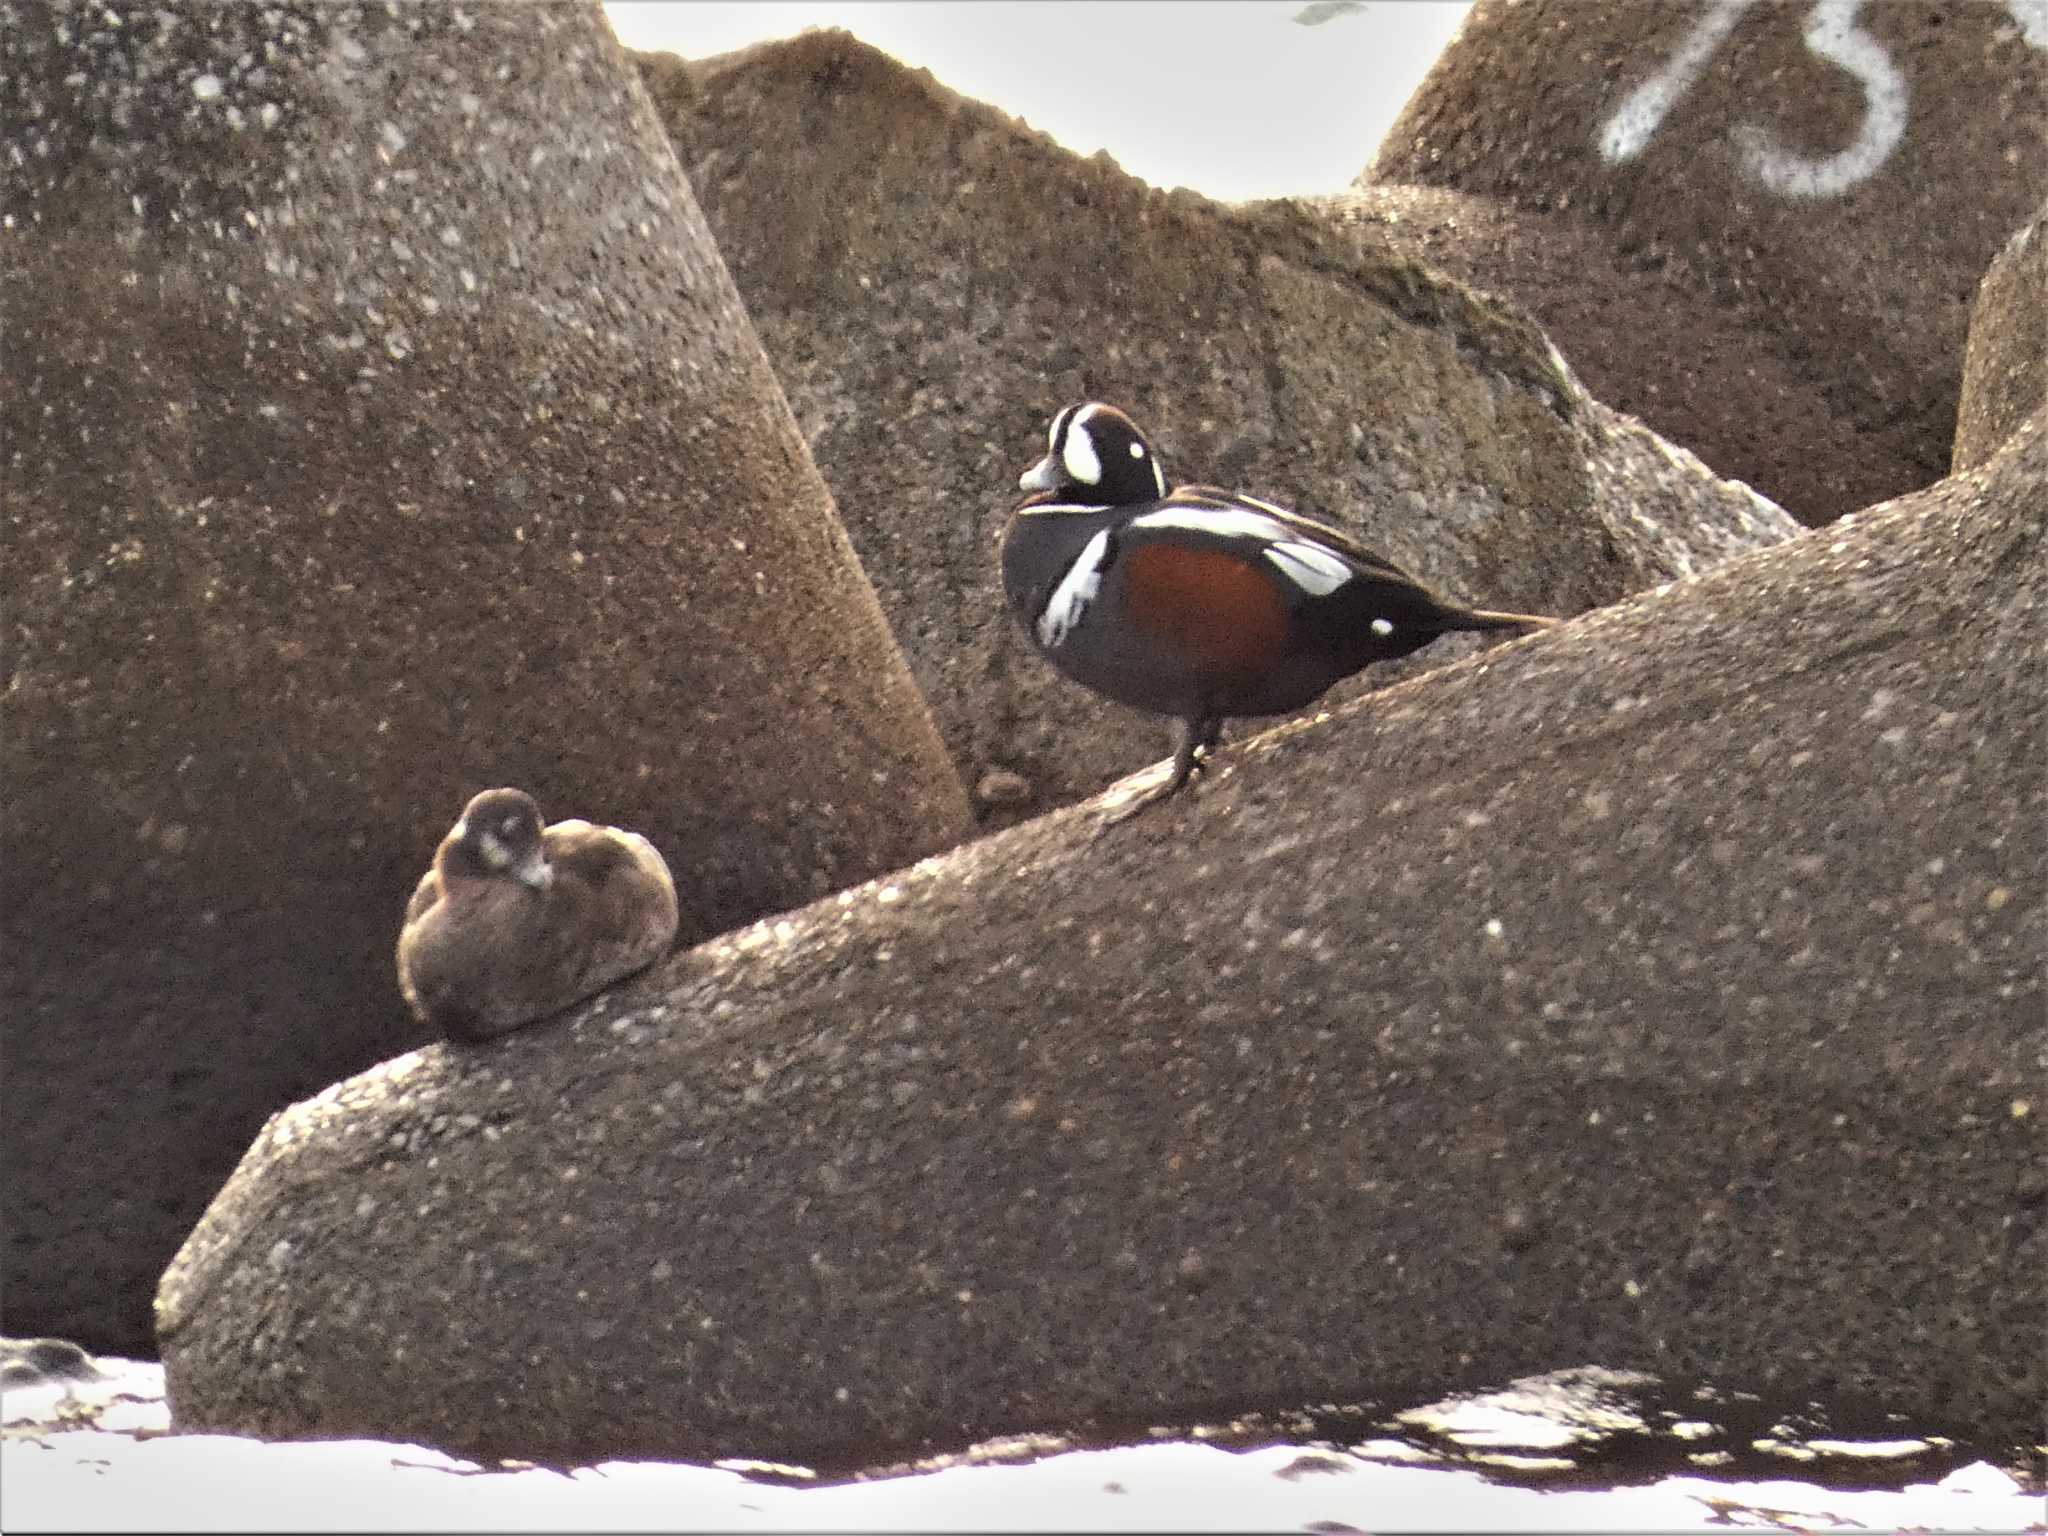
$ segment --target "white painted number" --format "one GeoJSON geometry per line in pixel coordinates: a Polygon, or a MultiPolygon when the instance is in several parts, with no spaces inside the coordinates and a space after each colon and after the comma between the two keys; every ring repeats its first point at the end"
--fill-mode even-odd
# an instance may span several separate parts
{"type": "MultiPolygon", "coordinates": [[[[1744,172],[1759,185],[1788,199],[1834,198],[1868,178],[1890,157],[1906,132],[1909,102],[1908,85],[1881,43],[1862,28],[1858,19],[1865,0],[1816,0],[1801,33],[1808,51],[1850,73],[1862,86],[1866,110],[1855,140],[1835,154],[1813,157],[1786,148],[1770,128],[1749,121],[1735,125],[1732,134],[1744,172]]],[[[1629,93],[1602,126],[1596,140],[1602,159],[1612,166],[1639,156],[1676,102],[1694,86],[1707,63],[1756,0],[1712,0],[1662,69],[1629,93]]],[[[2005,0],[2006,7],[2029,45],[2048,50],[2048,0],[2005,0]]]]}
{"type": "Polygon", "coordinates": [[[1711,56],[1755,0],[1713,0],[1704,15],[1674,53],[1664,69],[1632,91],[1610,117],[1601,132],[1599,144],[1603,159],[1612,164],[1629,161],[1642,151],[1675,102],[1693,86],[1711,56]]]}
{"type": "Polygon", "coordinates": [[[1886,161],[1905,134],[1909,88],[1880,43],[1861,29],[1856,20],[1863,0],[1820,0],[1809,15],[1802,35],[1809,51],[1849,71],[1863,86],[1866,104],[1864,119],[1854,142],[1831,157],[1811,158],[1785,149],[1770,128],[1750,123],[1739,124],[1733,131],[1746,171],[1765,188],[1791,198],[1833,198],[1866,179],[1886,161]]]}

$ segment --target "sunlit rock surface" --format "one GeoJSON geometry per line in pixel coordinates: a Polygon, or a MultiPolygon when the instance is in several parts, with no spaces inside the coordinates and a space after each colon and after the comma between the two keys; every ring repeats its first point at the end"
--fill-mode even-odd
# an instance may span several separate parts
{"type": "Polygon", "coordinates": [[[2015,233],[1988,269],[1976,296],[1964,366],[1954,454],[1957,471],[1973,468],[1987,460],[2048,396],[2048,203],[2038,214],[2015,233]]]}

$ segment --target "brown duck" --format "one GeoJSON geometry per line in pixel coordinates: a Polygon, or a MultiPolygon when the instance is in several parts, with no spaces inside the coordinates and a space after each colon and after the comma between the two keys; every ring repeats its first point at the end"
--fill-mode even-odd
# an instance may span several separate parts
{"type": "Polygon", "coordinates": [[[444,839],[410,900],[395,955],[401,992],[416,1015],[454,1040],[476,1042],[507,1033],[594,994],[653,962],[673,943],[679,921],[673,878],[659,852],[639,834],[572,819],[545,826],[535,800],[516,788],[497,788],[475,795],[444,839]]]}

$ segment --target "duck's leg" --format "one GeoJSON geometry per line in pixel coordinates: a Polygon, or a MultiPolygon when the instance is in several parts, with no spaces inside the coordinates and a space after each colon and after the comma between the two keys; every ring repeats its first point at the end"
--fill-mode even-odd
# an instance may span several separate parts
{"type": "Polygon", "coordinates": [[[1223,723],[1221,717],[1210,716],[1180,722],[1174,765],[1174,774],[1162,794],[1171,794],[1192,786],[1195,776],[1206,771],[1211,756],[1220,743],[1223,723]]]}
{"type": "Polygon", "coordinates": [[[1176,721],[1177,741],[1172,774],[1163,785],[1143,793],[1105,818],[1103,826],[1119,824],[1172,797],[1191,785],[1196,775],[1205,769],[1207,755],[1220,743],[1222,719],[1216,715],[1176,721]]]}

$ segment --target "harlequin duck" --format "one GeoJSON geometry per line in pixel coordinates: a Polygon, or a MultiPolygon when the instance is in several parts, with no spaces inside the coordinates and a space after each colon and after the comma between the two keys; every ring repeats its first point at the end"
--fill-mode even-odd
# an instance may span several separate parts
{"type": "Polygon", "coordinates": [[[544,826],[536,801],[520,790],[500,787],[475,795],[438,847],[433,865],[419,882],[407,910],[396,953],[400,989],[415,1015],[455,1040],[474,1042],[501,1035],[594,994],[657,959],[675,939],[679,911],[671,875],[660,853],[641,835],[573,819],[544,826]]]}
{"type": "Polygon", "coordinates": [[[1444,598],[1338,529],[1254,498],[1196,484],[1170,490],[1159,456],[1128,415],[1105,403],[1089,402],[1065,407],[1050,423],[1047,454],[1020,477],[1020,488],[1034,493],[1015,509],[1003,536],[1001,560],[1006,599],[1037,649],[1067,676],[1125,705],[1176,718],[1181,727],[1171,780],[1125,814],[1174,794],[1190,781],[1229,717],[1284,714],[1303,708],[1340,680],[1373,663],[1398,658],[1451,631],[1524,630],[1557,622],[1545,617],[1468,609],[1444,598]]]}

